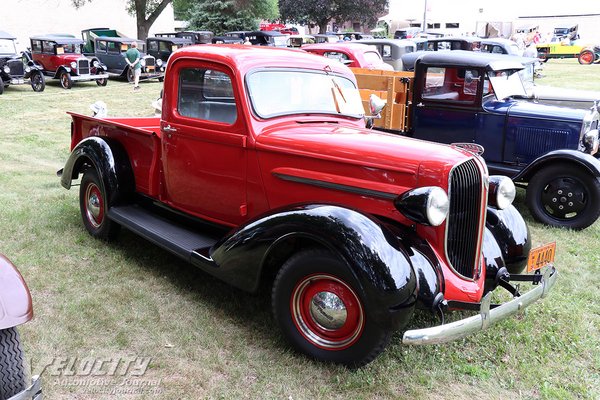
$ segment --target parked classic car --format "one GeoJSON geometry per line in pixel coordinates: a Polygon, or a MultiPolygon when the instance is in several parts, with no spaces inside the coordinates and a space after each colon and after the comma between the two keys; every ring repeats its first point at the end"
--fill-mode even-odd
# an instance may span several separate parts
{"type": "Polygon", "coordinates": [[[340,41],[340,39],[338,35],[332,34],[316,34],[315,36],[314,34],[315,42],[315,43],[319,44],[320,43],[336,43],[340,41]]]}
{"type": "Polygon", "coordinates": [[[311,35],[289,35],[287,38],[287,47],[298,48],[308,44],[314,44],[315,42],[315,37],[311,35]]]}
{"type": "Polygon", "coordinates": [[[407,28],[402,28],[395,31],[394,34],[394,39],[409,39],[413,38],[418,37],[419,34],[422,33],[422,28],[418,27],[405,27],[407,28]]]}
{"type": "MultiPolygon", "coordinates": [[[[125,58],[125,54],[135,39],[123,37],[105,37],[101,36],[94,39],[94,52],[86,54],[93,62],[99,62],[105,65],[110,76],[125,78],[130,82],[134,81],[133,71],[129,66],[125,58]]],[[[160,59],[156,60],[154,56],[145,54],[143,51],[140,51],[142,66],[141,78],[144,80],[153,79],[163,80],[165,68],[165,63],[160,59]]],[[[144,44],[140,44],[138,48],[143,50],[144,44]]]]}
{"type": "Polygon", "coordinates": [[[172,52],[183,47],[194,44],[189,38],[169,37],[150,37],[146,39],[146,50],[149,55],[153,56],[157,60],[162,60],[165,66],[172,52]]]}
{"type": "Polygon", "coordinates": [[[485,39],[481,39],[481,45],[480,50],[483,52],[498,54],[504,54],[518,56],[523,56],[523,50],[519,49],[517,43],[512,40],[503,38],[487,38],[485,39]]]}
{"type": "Polygon", "coordinates": [[[448,50],[456,50],[479,51],[481,48],[481,39],[477,37],[442,37],[438,38],[429,38],[427,42],[427,49],[425,49],[429,51],[448,50]]]}
{"type": "Polygon", "coordinates": [[[532,216],[537,220],[548,225],[582,230],[594,223],[600,215],[600,161],[593,156],[598,153],[599,106],[586,110],[564,108],[536,103],[525,91],[519,71],[524,68],[521,60],[511,56],[463,51],[445,51],[441,52],[425,52],[416,62],[414,77],[405,73],[401,77],[391,74],[384,78],[381,73],[377,79],[385,79],[387,83],[379,82],[368,73],[360,72],[364,77],[357,77],[360,88],[367,91],[396,86],[387,93],[388,107],[381,122],[382,128],[401,132],[415,138],[447,143],[477,143],[485,149],[483,156],[491,172],[508,176],[518,185],[526,188],[526,201],[532,216]]]}
{"type": "Polygon", "coordinates": [[[125,35],[115,29],[107,28],[89,28],[81,31],[81,36],[84,41],[83,52],[85,54],[93,54],[95,51],[95,39],[100,36],[107,37],[112,37],[116,38],[125,37],[127,36],[125,35]]]}
{"type": "Polygon", "coordinates": [[[211,31],[178,31],[180,32],[164,33],[157,33],[154,37],[171,38],[179,38],[186,39],[190,41],[194,44],[208,44],[212,43],[212,40],[215,34],[211,31]]]}
{"type": "Polygon", "coordinates": [[[0,254],[0,400],[42,400],[41,380],[39,376],[32,377],[32,383],[27,387],[26,380],[25,357],[21,344],[20,336],[17,327],[31,320],[33,316],[31,295],[25,282],[16,267],[4,255],[0,254]]]}
{"type": "Polygon", "coordinates": [[[22,56],[17,53],[15,41],[17,39],[12,35],[6,32],[0,31],[0,96],[4,91],[6,86],[15,85],[30,83],[33,90],[37,92],[42,92],[45,88],[45,80],[43,75],[38,66],[28,66],[22,56]]]}
{"type": "Polygon", "coordinates": [[[483,159],[463,147],[435,144],[366,129],[361,101],[352,72],[341,63],[295,50],[233,45],[185,47],[172,55],[167,68],[161,117],[146,118],[101,118],[72,114],[71,154],[58,176],[67,190],[82,173],[79,189],[81,216],[85,227],[94,238],[114,240],[121,225],[208,273],[251,293],[270,286],[273,315],[283,334],[297,350],[319,360],[357,367],[371,361],[385,348],[393,332],[406,329],[416,307],[441,315],[452,309],[479,310],[480,314],[434,327],[404,331],[402,343],[414,345],[441,343],[465,337],[513,314],[546,295],[558,276],[553,266],[536,275],[520,275],[526,265],[536,267],[541,250],[532,250],[526,222],[511,204],[515,190],[510,178],[489,176],[483,159]],[[490,305],[492,293],[500,285],[517,297],[501,305],[490,305]],[[525,280],[538,285],[523,295],[511,282],[525,280]]]}
{"type": "Polygon", "coordinates": [[[302,50],[336,60],[350,67],[387,70],[393,70],[393,67],[384,62],[382,58],[375,48],[366,44],[345,42],[337,43],[325,43],[308,45],[302,46],[302,50]]]}
{"type": "Polygon", "coordinates": [[[360,43],[373,46],[376,48],[384,62],[390,65],[395,71],[403,71],[403,66],[401,57],[405,54],[417,51],[417,47],[416,43],[410,40],[392,39],[362,39],[355,42],[349,42],[352,43],[360,43]]]}
{"type": "Polygon", "coordinates": [[[31,47],[27,55],[29,66],[40,66],[45,76],[55,79],[59,79],[61,86],[66,89],[70,89],[75,81],[94,81],[100,86],[106,86],[108,79],[107,69],[101,62],[97,60],[93,62],[82,54],[82,47],[84,40],[72,37],[52,35],[46,35],[44,36],[36,36],[30,38],[31,47]]]}

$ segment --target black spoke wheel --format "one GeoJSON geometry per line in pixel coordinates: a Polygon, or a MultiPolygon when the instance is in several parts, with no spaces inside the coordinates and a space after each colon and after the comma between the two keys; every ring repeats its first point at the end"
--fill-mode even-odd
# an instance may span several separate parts
{"type": "Polygon", "coordinates": [[[24,362],[23,364],[24,355],[20,342],[19,334],[15,326],[4,330],[0,330],[0,400],[6,400],[26,389],[24,362]]]}
{"type": "Polygon", "coordinates": [[[273,284],[272,299],[272,307],[274,316],[287,339],[299,351],[318,360],[338,363],[353,367],[357,367],[368,363],[384,350],[389,342],[391,332],[376,325],[371,319],[365,307],[364,295],[358,282],[346,264],[328,251],[317,249],[308,249],[293,255],[281,268],[273,284]]]}
{"type": "Polygon", "coordinates": [[[63,71],[62,73],[61,71],[59,78],[61,86],[65,89],[71,89],[73,84],[70,74],[65,71],[63,71]]]}
{"type": "Polygon", "coordinates": [[[35,71],[34,73],[33,71],[30,79],[32,88],[35,92],[40,92],[44,91],[45,87],[45,79],[43,75],[40,71],[35,71]]]}
{"type": "Polygon", "coordinates": [[[128,67],[126,75],[127,79],[129,83],[134,83],[134,78],[135,80],[134,74],[134,70],[132,67],[128,67]]]}
{"type": "Polygon", "coordinates": [[[106,78],[96,79],[96,84],[99,86],[106,86],[108,82],[108,79],[106,78]]]}
{"type": "Polygon", "coordinates": [[[574,165],[562,165],[558,164],[541,170],[534,175],[527,188],[526,201],[534,218],[538,221],[551,226],[568,228],[578,230],[584,229],[594,223],[600,215],[600,181],[582,168],[574,165]]]}
{"type": "Polygon", "coordinates": [[[105,240],[111,240],[115,239],[120,229],[120,225],[111,220],[107,217],[108,205],[108,198],[104,185],[99,178],[95,169],[89,167],[85,172],[81,181],[80,190],[80,210],[82,217],[83,223],[88,232],[94,237],[105,240]]]}

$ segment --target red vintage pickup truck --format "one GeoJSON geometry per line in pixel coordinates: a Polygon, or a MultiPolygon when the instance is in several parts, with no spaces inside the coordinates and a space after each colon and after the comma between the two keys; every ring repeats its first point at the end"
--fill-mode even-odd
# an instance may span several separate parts
{"type": "Polygon", "coordinates": [[[366,129],[361,101],[352,71],[336,61],[298,51],[244,46],[208,46],[183,48],[172,55],[165,77],[161,118],[96,118],[72,114],[71,154],[59,175],[67,190],[81,174],[80,205],[84,226],[94,237],[113,240],[121,225],[217,277],[243,290],[256,291],[264,279],[272,284],[273,317],[294,348],[317,359],[358,367],[371,361],[384,349],[394,331],[404,330],[417,308],[439,314],[442,325],[405,331],[402,341],[407,344],[438,343],[464,337],[512,314],[547,294],[557,275],[553,265],[545,266],[543,274],[520,275],[528,263],[542,266],[552,251],[532,252],[527,225],[513,206],[514,186],[509,178],[489,176],[484,161],[471,148],[430,143],[366,129]],[[490,294],[498,285],[508,289],[517,298],[501,305],[490,305],[490,294]],[[444,314],[454,308],[480,311],[472,317],[444,324],[444,314]],[[522,295],[510,282],[530,281],[536,286],[522,295]]]}

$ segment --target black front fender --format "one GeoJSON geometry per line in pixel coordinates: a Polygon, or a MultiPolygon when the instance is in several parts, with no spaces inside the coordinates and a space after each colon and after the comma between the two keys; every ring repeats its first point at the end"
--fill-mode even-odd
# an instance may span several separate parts
{"type": "Polygon", "coordinates": [[[79,174],[89,167],[95,168],[107,192],[109,206],[113,205],[121,198],[131,194],[135,191],[134,177],[127,153],[120,143],[110,139],[93,136],[82,140],[72,151],[62,171],[61,178],[61,185],[67,189],[70,189],[73,180],[78,178],[79,174]]]}
{"type": "Polygon", "coordinates": [[[226,281],[244,289],[253,291],[258,288],[261,277],[271,259],[283,260],[306,245],[322,246],[341,257],[358,280],[370,314],[378,324],[398,329],[406,324],[410,318],[417,302],[418,289],[418,277],[411,260],[420,258],[388,225],[354,210],[332,205],[306,205],[278,211],[258,219],[238,229],[212,248],[211,257],[220,271],[216,274],[226,281]],[[284,252],[284,257],[276,256],[284,252]]]}
{"type": "Polygon", "coordinates": [[[499,270],[504,267],[512,274],[518,274],[522,272],[526,266],[527,261],[531,247],[531,241],[528,227],[521,215],[512,205],[503,210],[499,210],[492,207],[487,208],[486,228],[484,234],[482,250],[486,267],[486,274],[485,291],[493,290],[496,286],[495,278],[499,270]]]}
{"type": "Polygon", "coordinates": [[[576,150],[562,149],[564,150],[556,150],[540,156],[528,165],[515,176],[513,177],[513,181],[518,182],[528,182],[534,174],[542,168],[549,164],[555,164],[559,162],[569,163],[581,166],[596,178],[600,178],[600,161],[593,156],[576,150]]]}

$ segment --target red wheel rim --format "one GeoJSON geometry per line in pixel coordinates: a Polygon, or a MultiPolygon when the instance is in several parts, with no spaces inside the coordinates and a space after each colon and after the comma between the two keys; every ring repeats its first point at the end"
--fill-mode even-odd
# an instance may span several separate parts
{"type": "Polygon", "coordinates": [[[298,330],[307,341],[320,348],[328,350],[342,350],[351,346],[360,338],[365,324],[363,307],[361,301],[351,287],[337,277],[326,274],[315,274],[306,277],[299,282],[293,290],[290,302],[291,316],[298,330]]]}
{"type": "Polygon", "coordinates": [[[580,59],[582,63],[586,64],[590,64],[593,62],[594,58],[594,57],[593,53],[587,51],[580,54],[580,59]]]}
{"type": "Polygon", "coordinates": [[[90,183],[87,187],[85,193],[84,203],[85,209],[85,214],[87,219],[91,225],[95,228],[99,228],[103,221],[104,217],[104,202],[100,188],[94,183],[90,183]]]}

